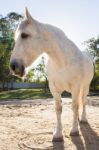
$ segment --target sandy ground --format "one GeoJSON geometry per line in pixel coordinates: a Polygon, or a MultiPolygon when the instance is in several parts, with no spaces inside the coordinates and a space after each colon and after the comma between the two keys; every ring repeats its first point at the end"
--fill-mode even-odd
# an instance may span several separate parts
{"type": "Polygon", "coordinates": [[[90,97],[88,98],[90,103],[87,107],[87,112],[89,124],[81,124],[79,125],[80,131],[80,135],[76,137],[73,137],[69,136],[70,130],[72,123],[72,122],[71,99],[67,98],[63,99],[63,105],[64,103],[63,109],[62,120],[63,124],[64,142],[52,142],[52,136],[55,125],[56,119],[54,107],[54,103],[52,99],[41,100],[25,101],[20,101],[16,100],[13,102],[0,102],[0,150],[99,150],[99,97],[90,97]]]}

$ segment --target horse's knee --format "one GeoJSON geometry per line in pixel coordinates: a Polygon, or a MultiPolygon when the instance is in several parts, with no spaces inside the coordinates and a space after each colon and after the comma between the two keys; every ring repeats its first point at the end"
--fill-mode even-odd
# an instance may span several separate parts
{"type": "Polygon", "coordinates": [[[54,93],[55,106],[56,113],[61,113],[62,111],[62,105],[61,94],[60,94],[56,92],[57,93],[54,93]]]}
{"type": "Polygon", "coordinates": [[[62,105],[60,101],[56,101],[55,99],[55,107],[56,113],[61,113],[62,111],[62,105]]]}

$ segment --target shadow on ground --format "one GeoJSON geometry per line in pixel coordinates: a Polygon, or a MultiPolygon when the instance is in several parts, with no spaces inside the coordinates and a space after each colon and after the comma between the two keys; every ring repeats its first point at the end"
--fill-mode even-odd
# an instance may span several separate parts
{"type": "Polygon", "coordinates": [[[52,143],[49,147],[41,148],[37,148],[29,147],[23,144],[24,148],[27,148],[27,150],[31,149],[32,150],[65,150],[67,149],[72,150],[76,150],[74,149],[79,150],[99,150],[99,135],[97,135],[97,134],[91,127],[89,123],[87,124],[80,124],[80,127],[81,135],[77,136],[73,136],[69,137],[69,139],[71,142],[70,146],[64,138],[64,142],[52,142],[52,143]]]}
{"type": "Polygon", "coordinates": [[[64,142],[53,142],[53,150],[64,150],[65,146],[64,148],[64,142]]]}
{"type": "Polygon", "coordinates": [[[42,99],[34,100],[29,100],[17,101],[19,100],[11,101],[4,101],[0,102],[0,150],[3,149],[11,149],[8,147],[12,147],[10,148],[16,150],[18,146],[20,150],[99,150],[99,115],[98,117],[99,111],[99,107],[93,107],[94,101],[98,103],[99,97],[93,97],[95,98],[89,97],[89,100],[93,102],[91,107],[89,105],[88,107],[88,111],[90,116],[88,120],[90,121],[90,124],[79,124],[80,128],[80,135],[78,136],[69,136],[70,127],[71,121],[72,123],[71,114],[72,112],[70,107],[71,101],[71,99],[63,99],[64,105],[65,106],[64,113],[67,115],[63,115],[63,124],[66,124],[66,129],[64,133],[66,134],[64,137],[64,142],[52,142],[52,131],[55,124],[54,108],[52,99],[48,99],[40,100],[42,99]],[[67,116],[68,118],[68,123],[65,123],[65,120],[67,116]],[[91,124],[92,126],[89,125],[91,124]]]}
{"type": "Polygon", "coordinates": [[[82,139],[81,136],[76,137],[72,137],[72,141],[75,145],[77,150],[99,150],[99,134],[98,136],[96,132],[95,134],[95,132],[91,127],[89,123],[85,124],[81,124],[80,122],[80,128],[82,135],[82,139]]]}

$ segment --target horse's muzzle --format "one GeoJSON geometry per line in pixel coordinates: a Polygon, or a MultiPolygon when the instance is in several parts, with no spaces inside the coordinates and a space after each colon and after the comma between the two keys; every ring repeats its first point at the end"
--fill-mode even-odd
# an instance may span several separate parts
{"type": "Polygon", "coordinates": [[[19,61],[13,60],[15,61],[11,61],[10,64],[10,68],[11,70],[14,74],[15,75],[22,77],[24,76],[25,72],[25,68],[23,64],[19,61]]]}

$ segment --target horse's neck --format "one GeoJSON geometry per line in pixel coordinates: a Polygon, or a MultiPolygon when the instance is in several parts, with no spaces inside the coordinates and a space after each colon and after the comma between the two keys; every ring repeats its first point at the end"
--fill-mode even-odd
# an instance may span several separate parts
{"type": "Polygon", "coordinates": [[[46,24],[44,29],[43,27],[43,35],[45,43],[44,44],[44,48],[45,52],[49,55],[51,61],[55,64],[57,65],[55,66],[63,67],[70,62],[71,58],[72,60],[74,56],[78,54],[77,53],[80,51],[78,49],[73,42],[68,39],[63,32],[59,29],[48,25],[47,27],[46,24]]]}

